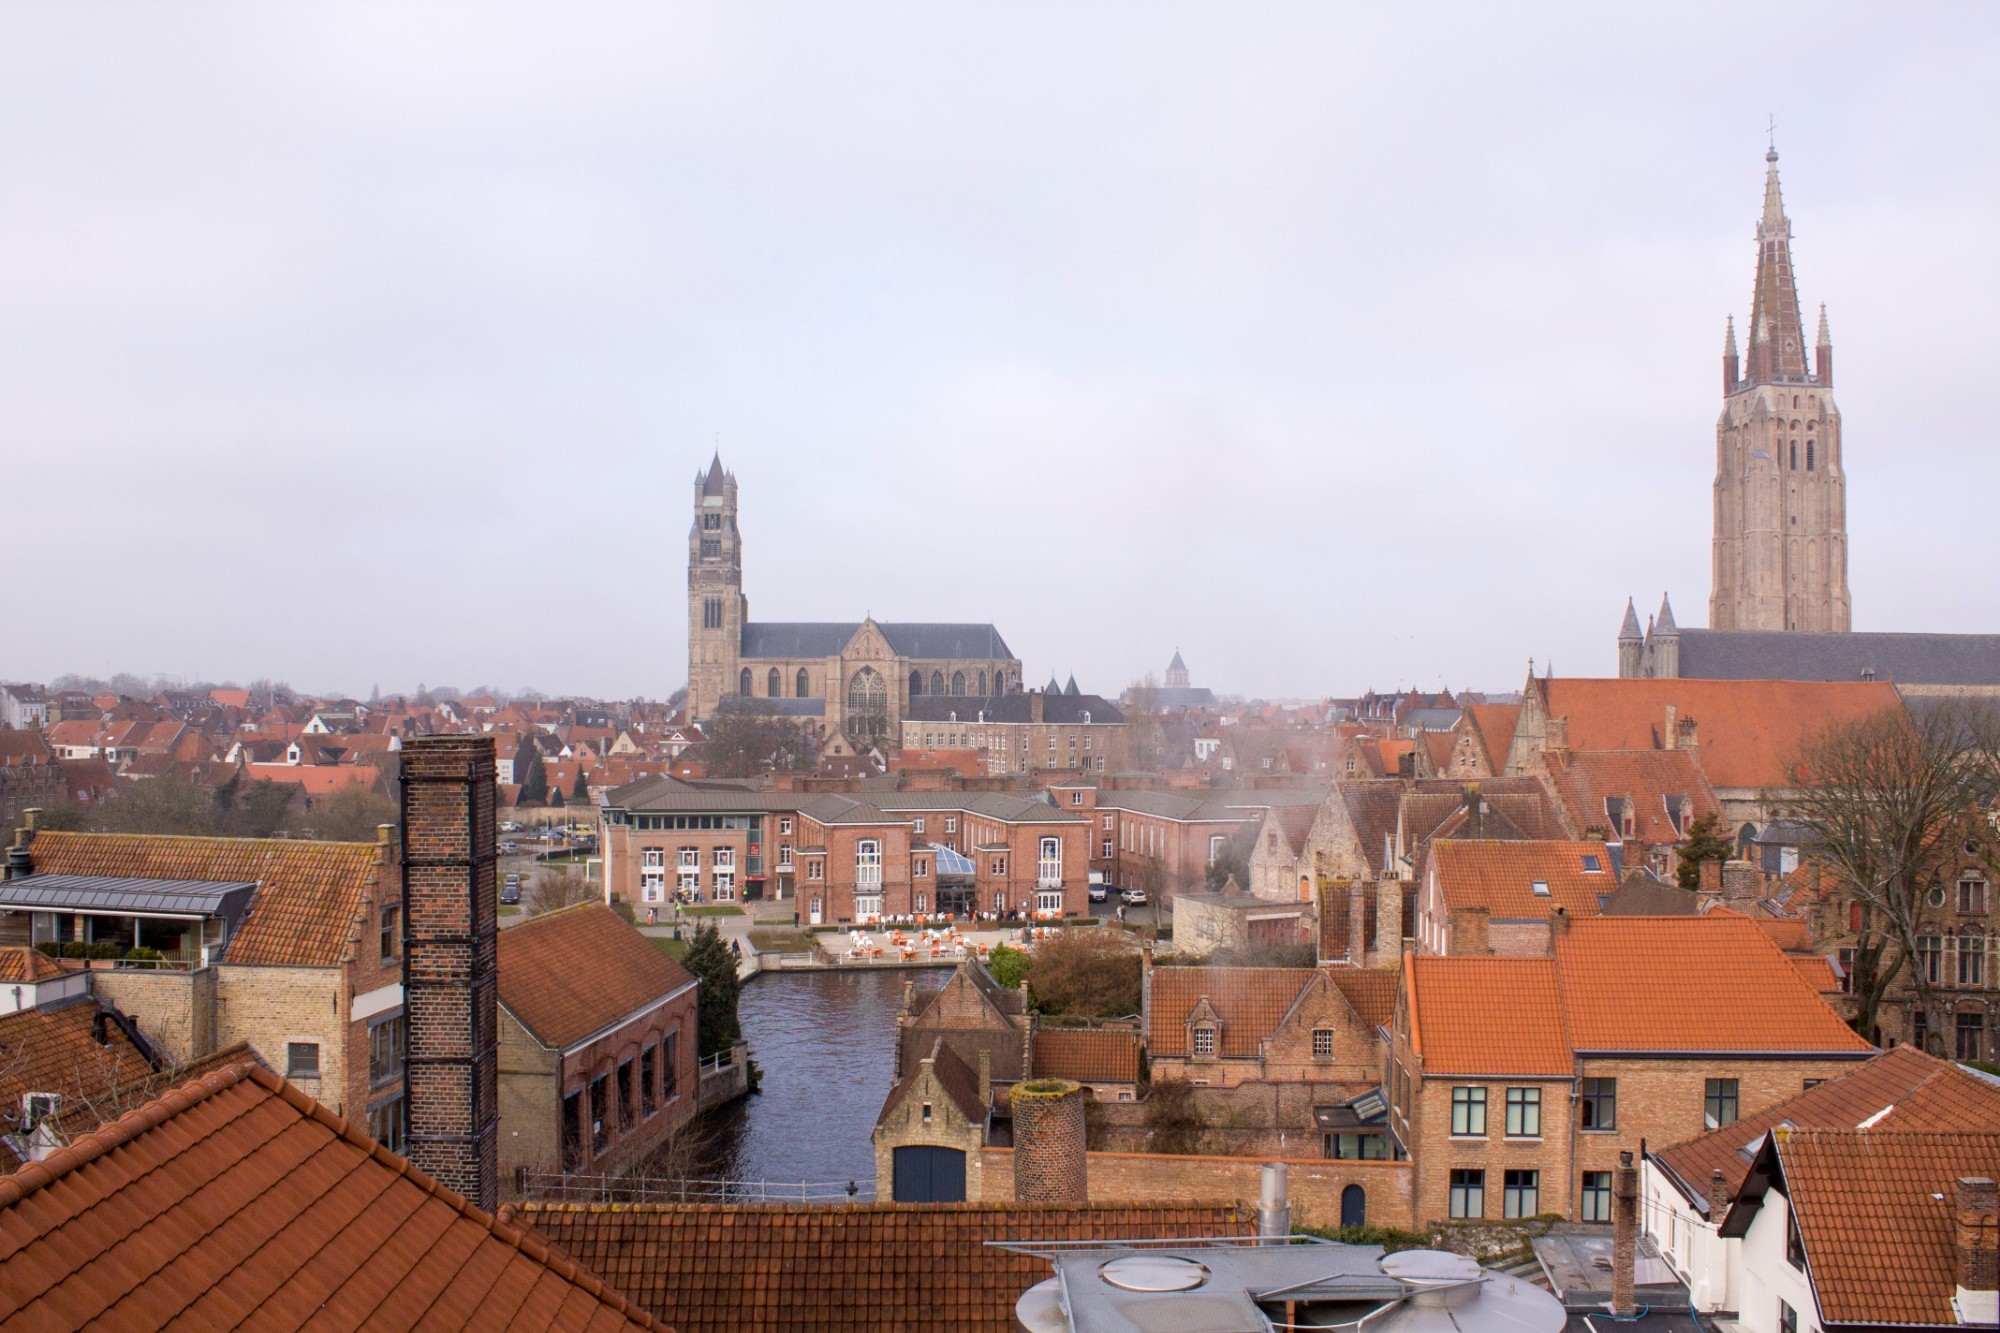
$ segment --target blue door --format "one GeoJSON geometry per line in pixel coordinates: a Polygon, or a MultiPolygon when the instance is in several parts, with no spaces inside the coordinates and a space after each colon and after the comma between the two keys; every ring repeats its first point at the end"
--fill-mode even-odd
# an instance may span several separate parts
{"type": "Polygon", "coordinates": [[[1360,1185],[1350,1184],[1343,1189],[1341,1199],[1341,1227],[1360,1227],[1365,1225],[1365,1191],[1360,1185]]]}
{"type": "Polygon", "coordinates": [[[965,1153],[961,1150],[931,1146],[903,1146],[893,1150],[893,1196],[895,1202],[965,1202],[965,1153]]]}

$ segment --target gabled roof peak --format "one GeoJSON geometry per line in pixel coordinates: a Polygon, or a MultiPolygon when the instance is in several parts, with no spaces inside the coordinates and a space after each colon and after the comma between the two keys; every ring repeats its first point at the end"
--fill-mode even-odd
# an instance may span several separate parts
{"type": "Polygon", "coordinates": [[[714,455],[710,466],[703,480],[702,489],[703,497],[725,495],[725,473],[719,457],[719,448],[714,455]]]}

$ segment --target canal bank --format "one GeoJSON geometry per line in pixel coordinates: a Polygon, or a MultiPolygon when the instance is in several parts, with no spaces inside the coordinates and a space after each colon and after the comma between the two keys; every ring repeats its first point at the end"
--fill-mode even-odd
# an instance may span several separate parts
{"type": "Polygon", "coordinates": [[[760,1091],[706,1114],[698,1121],[705,1138],[695,1176],[744,1182],[856,1182],[866,1196],[876,1175],[870,1134],[890,1086],[898,1014],[906,981],[925,995],[943,986],[947,970],[770,970],[743,982],[738,1019],[760,1072],[760,1091]]]}

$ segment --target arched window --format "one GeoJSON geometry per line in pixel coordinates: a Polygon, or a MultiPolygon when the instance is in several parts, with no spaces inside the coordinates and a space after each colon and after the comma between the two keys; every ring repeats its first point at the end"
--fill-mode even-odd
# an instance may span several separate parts
{"type": "Polygon", "coordinates": [[[847,690],[845,729],[846,735],[859,749],[871,746],[887,734],[888,722],[887,685],[883,677],[872,668],[864,666],[850,678],[847,690]]]}
{"type": "Polygon", "coordinates": [[[909,692],[912,697],[920,696],[923,692],[923,683],[922,672],[913,669],[909,678],[909,692]]]}
{"type": "Polygon", "coordinates": [[[930,689],[931,694],[944,694],[944,681],[941,671],[932,671],[930,689]]]}
{"type": "Polygon", "coordinates": [[[977,692],[979,696],[985,697],[987,693],[987,675],[983,670],[978,673],[978,685],[977,692]]]}
{"type": "Polygon", "coordinates": [[[1816,462],[1815,442],[1809,438],[1806,444],[1806,470],[1810,472],[1814,471],[1816,462]]]}
{"type": "Polygon", "coordinates": [[[746,667],[741,670],[739,678],[739,695],[747,697],[752,694],[752,674],[750,669],[746,667]]]}
{"type": "Polygon", "coordinates": [[[778,669],[774,667],[767,672],[767,696],[773,698],[781,697],[782,692],[781,676],[778,669]]]}
{"type": "Polygon", "coordinates": [[[1798,466],[1798,457],[1797,442],[1793,441],[1790,446],[1789,465],[1791,470],[1797,470],[1798,466]]]}
{"type": "Polygon", "coordinates": [[[796,675],[796,697],[801,698],[809,697],[809,682],[808,673],[804,668],[800,668],[796,675]]]}
{"type": "Polygon", "coordinates": [[[1757,833],[1755,825],[1747,822],[1741,826],[1738,834],[1737,841],[1739,857],[1747,859],[1753,846],[1757,833]]]}
{"type": "Polygon", "coordinates": [[[965,692],[965,677],[963,671],[953,672],[951,680],[951,693],[955,696],[962,696],[965,692]]]}
{"type": "Polygon", "coordinates": [[[997,671],[994,678],[994,694],[1001,695],[1006,693],[1006,676],[1004,671],[997,671]]]}

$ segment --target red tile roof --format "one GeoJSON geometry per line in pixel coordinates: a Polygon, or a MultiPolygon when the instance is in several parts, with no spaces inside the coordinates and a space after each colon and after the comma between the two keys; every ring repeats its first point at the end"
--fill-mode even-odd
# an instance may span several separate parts
{"type": "Polygon", "coordinates": [[[227,948],[226,962],[234,964],[336,967],[353,956],[364,925],[360,918],[366,903],[400,895],[399,874],[391,867],[384,878],[387,844],[41,831],[30,846],[37,873],[258,883],[248,916],[227,948]]]}
{"type": "Polygon", "coordinates": [[[1033,1071],[1036,1076],[1066,1078],[1085,1083],[1136,1083],[1139,1076],[1139,1039],[1136,1031],[1125,1029],[1084,1029],[1038,1028],[1033,1037],[1033,1071]]]}
{"type": "Polygon", "coordinates": [[[995,1240],[1106,1240],[1255,1234],[1255,1210],[1232,1204],[877,1204],[867,1205],[509,1205],[501,1216],[534,1230],[686,1333],[831,1333],[835,1330],[1009,1329],[1019,1295],[1051,1274],[1047,1261],[987,1247],[995,1240]]]}
{"type": "Polygon", "coordinates": [[[1840,980],[1830,959],[1815,955],[1788,955],[1792,964],[1802,977],[1815,991],[1823,994],[1838,993],[1840,989],[1840,980]]]}
{"type": "Polygon", "coordinates": [[[564,908],[501,931],[498,948],[500,1002],[545,1045],[560,1051],[695,982],[691,973],[600,902],[564,908]]]}
{"type": "Polygon", "coordinates": [[[1484,906],[1495,920],[1546,920],[1553,907],[1563,907],[1573,919],[1599,914],[1599,895],[1610,895],[1618,886],[1604,842],[1592,841],[1466,841],[1446,839],[1430,844],[1430,865],[1449,910],[1484,906]],[[1546,893],[1537,894],[1534,885],[1546,885],[1546,893]],[[1585,868],[1594,861],[1597,870],[1585,868]]]}
{"type": "Polygon", "coordinates": [[[1557,998],[1555,963],[1548,958],[1451,957],[1417,956],[1406,961],[1410,1037],[1427,1074],[1502,1074],[1563,1076],[1573,1072],[1574,1060],[1563,1032],[1557,998]]]}
{"type": "Polygon", "coordinates": [[[1695,917],[1607,917],[1576,921],[1558,944],[1556,962],[1566,1025],[1573,1046],[1578,1050],[1870,1052],[1874,1049],[1842,1021],[1755,922],[1729,912],[1695,917]]]}
{"type": "Polygon", "coordinates": [[[1344,996],[1360,1021],[1372,1027],[1383,1027],[1392,1022],[1399,976],[1394,968],[1373,968],[1335,965],[1321,969],[1328,979],[1344,996]]]}
{"type": "Polygon", "coordinates": [[[26,946],[0,947],[0,984],[23,983],[35,983],[55,979],[63,975],[63,970],[53,959],[34,949],[26,946]]]}
{"type": "Polygon", "coordinates": [[[1782,1129],[1774,1133],[1788,1200],[1794,1209],[1822,1322],[1832,1324],[1952,1326],[1958,1322],[1951,1302],[1956,1288],[1955,1206],[1957,1178],[2000,1178],[2000,1132],[1972,1133],[1782,1129]]]}
{"type": "Polygon", "coordinates": [[[1623,836],[1623,826],[1613,820],[1606,803],[1610,797],[1629,804],[1634,838],[1652,846],[1681,842],[1684,834],[1669,815],[1669,800],[1678,812],[1684,797],[1690,807],[1688,821],[1722,813],[1708,779],[1692,751],[1678,750],[1571,751],[1547,756],[1551,783],[1572,827],[1579,835],[1597,831],[1614,841],[1623,836]]]}
{"type": "Polygon", "coordinates": [[[1467,722],[1479,740],[1492,771],[1497,774],[1504,770],[1518,720],[1521,705],[1515,704],[1469,705],[1465,711],[1467,722]]]}
{"type": "Polygon", "coordinates": [[[1706,1211],[1705,1196],[1713,1171],[1721,1169],[1732,1197],[1751,1167],[1745,1150],[1778,1123],[1813,1129],[1853,1129],[1868,1121],[1872,1127],[1899,1130],[1977,1130],[2000,1124],[2000,1086],[1982,1080],[1952,1064],[1904,1045],[1882,1052],[1849,1072],[1723,1127],[1651,1154],[1700,1211],[1706,1211]]]}
{"type": "Polygon", "coordinates": [[[122,1327],[228,1327],[251,1321],[290,1326],[617,1329],[663,1325],[541,1240],[494,1221],[260,1066],[215,1072],[183,1086],[0,1182],[0,1327],[79,1328],[96,1321],[122,1327]]]}
{"type": "Polygon", "coordinates": [[[1765,788],[1785,786],[1787,766],[1801,747],[1829,726],[1904,708],[1893,684],[1882,682],[1728,681],[1689,679],[1551,679],[1534,683],[1545,692],[1549,717],[1568,717],[1567,742],[1572,751],[1642,750],[1664,748],[1671,738],[1662,737],[1667,705],[1675,705],[1678,718],[1696,720],[1700,764],[1716,788],[1765,788]]]}
{"type": "Polygon", "coordinates": [[[1188,1019],[1204,1000],[1219,1018],[1218,1055],[1227,1058],[1256,1058],[1260,1053],[1260,1042],[1274,1030],[1316,974],[1314,968],[1157,967],[1150,972],[1148,1003],[1148,1049],[1153,1055],[1186,1056],[1189,1052],[1188,1019]]]}
{"type": "MultiPolygon", "coordinates": [[[[22,1010],[0,1018],[0,1133],[18,1133],[24,1095],[31,1092],[54,1093],[66,1103],[92,1103],[155,1074],[154,1066],[116,1023],[107,1021],[103,1029],[104,1045],[97,1040],[99,1018],[104,1012],[96,1002],[87,999],[53,1008],[22,1010]]],[[[0,1147],[0,1171],[11,1171],[19,1164],[11,1152],[0,1147]]]]}

